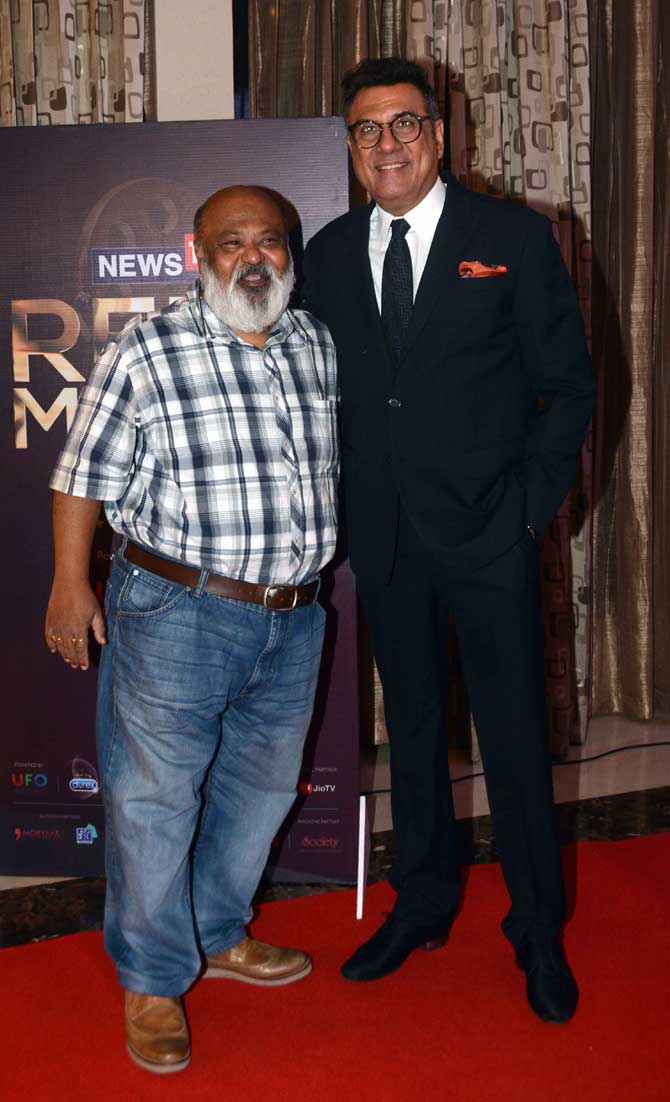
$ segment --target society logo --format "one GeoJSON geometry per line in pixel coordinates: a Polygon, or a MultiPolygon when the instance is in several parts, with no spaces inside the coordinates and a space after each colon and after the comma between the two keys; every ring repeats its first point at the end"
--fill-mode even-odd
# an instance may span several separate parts
{"type": "Polygon", "coordinates": [[[340,839],[336,837],[318,836],[312,836],[306,835],[302,837],[301,848],[310,849],[326,849],[335,850],[340,848],[340,839]]]}

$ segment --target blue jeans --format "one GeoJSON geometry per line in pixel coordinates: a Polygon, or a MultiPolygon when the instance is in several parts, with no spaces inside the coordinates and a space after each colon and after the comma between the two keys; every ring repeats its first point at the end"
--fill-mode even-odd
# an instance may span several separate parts
{"type": "Polygon", "coordinates": [[[106,815],[106,872],[105,943],[124,989],[147,994],[177,996],[187,990],[202,969],[202,958],[227,950],[243,938],[252,900],[276,832],[294,802],[304,740],[310,722],[323,642],[325,613],[318,603],[288,612],[271,612],[261,606],[206,594],[206,571],[195,589],[178,585],[129,563],[117,552],[108,586],[106,606],[108,642],[103,651],[98,687],[97,742],[106,815]]]}

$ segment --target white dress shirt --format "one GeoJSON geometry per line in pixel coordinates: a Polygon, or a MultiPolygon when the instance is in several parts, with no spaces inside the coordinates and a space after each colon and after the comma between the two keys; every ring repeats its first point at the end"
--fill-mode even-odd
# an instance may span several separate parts
{"type": "MultiPolygon", "coordinates": [[[[432,188],[419,204],[402,216],[409,224],[410,228],[405,237],[411,257],[413,276],[413,298],[415,299],[431,246],[436,228],[444,206],[447,188],[439,176],[432,188]]],[[[378,308],[381,312],[382,279],[384,259],[391,237],[391,224],[398,216],[392,215],[376,204],[370,219],[369,246],[369,256],[378,308]]]]}

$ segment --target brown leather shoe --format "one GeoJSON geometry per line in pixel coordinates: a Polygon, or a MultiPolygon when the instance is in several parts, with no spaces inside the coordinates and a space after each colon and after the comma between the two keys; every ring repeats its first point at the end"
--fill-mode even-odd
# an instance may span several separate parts
{"type": "Polygon", "coordinates": [[[188,1066],[191,1054],[189,1032],[180,998],[146,995],[127,991],[125,997],[126,1036],[128,1053],[133,1061],[146,1070],[156,1074],[168,1074],[180,1071],[188,1066]]]}
{"type": "Polygon", "coordinates": [[[307,976],[312,970],[311,958],[303,951],[273,946],[245,935],[238,945],[207,960],[207,968],[204,974],[204,978],[217,978],[232,979],[256,985],[277,986],[293,983],[307,976]]]}

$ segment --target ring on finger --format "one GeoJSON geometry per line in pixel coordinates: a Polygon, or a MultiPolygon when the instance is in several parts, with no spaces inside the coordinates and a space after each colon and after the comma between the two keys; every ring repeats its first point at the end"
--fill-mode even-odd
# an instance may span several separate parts
{"type": "Polygon", "coordinates": [[[72,643],[76,646],[81,645],[85,642],[83,637],[78,637],[72,636],[71,639],[72,643]]]}

